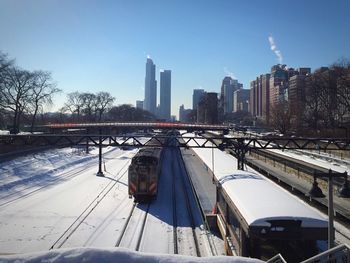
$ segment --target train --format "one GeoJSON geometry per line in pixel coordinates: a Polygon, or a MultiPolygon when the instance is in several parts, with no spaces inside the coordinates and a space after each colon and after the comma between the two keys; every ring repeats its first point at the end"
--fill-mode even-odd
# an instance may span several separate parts
{"type": "Polygon", "coordinates": [[[216,227],[224,242],[225,250],[227,255],[233,255],[256,258],[266,261],[276,255],[281,254],[287,262],[300,262],[326,250],[328,237],[328,219],[324,215],[272,181],[250,168],[244,171],[235,169],[236,159],[228,154],[218,149],[193,149],[196,153],[208,167],[212,167],[215,161],[215,168],[212,181],[216,184],[216,199],[213,214],[206,218],[216,218],[211,226],[216,227]]]}
{"type": "Polygon", "coordinates": [[[299,262],[315,255],[325,250],[327,246],[328,231],[328,220],[321,214],[313,208],[289,193],[268,179],[257,173],[249,171],[237,170],[226,175],[222,174],[218,179],[216,210],[217,214],[217,225],[225,241],[225,248],[228,255],[237,255],[258,258],[264,260],[268,260],[277,254],[281,254],[287,262],[299,262]]]}
{"type": "Polygon", "coordinates": [[[134,197],[134,202],[149,202],[157,198],[158,184],[161,169],[163,152],[163,148],[166,138],[161,136],[152,138],[147,144],[146,142],[146,147],[140,149],[132,159],[128,169],[128,192],[130,198],[134,197]]]}

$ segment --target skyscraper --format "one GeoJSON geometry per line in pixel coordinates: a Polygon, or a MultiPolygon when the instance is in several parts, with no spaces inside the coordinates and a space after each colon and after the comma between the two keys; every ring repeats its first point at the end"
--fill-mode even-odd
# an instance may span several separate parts
{"type": "Polygon", "coordinates": [[[171,117],[171,70],[165,70],[160,72],[160,118],[164,119],[169,121],[171,117]]]}
{"type": "Polygon", "coordinates": [[[234,93],[237,90],[242,88],[243,86],[242,84],[238,83],[238,80],[234,79],[233,79],[229,76],[227,76],[223,79],[221,87],[220,103],[224,114],[233,112],[234,107],[234,103],[233,99],[234,93]]]}
{"type": "Polygon", "coordinates": [[[194,89],[193,93],[192,102],[192,109],[195,110],[197,109],[198,105],[198,104],[205,94],[205,93],[204,89],[194,89]]]}
{"type": "Polygon", "coordinates": [[[145,87],[145,96],[144,100],[143,109],[148,111],[155,115],[156,115],[156,111],[157,93],[157,84],[155,78],[155,65],[152,60],[153,59],[147,58],[146,66],[145,87]]]}
{"type": "Polygon", "coordinates": [[[214,124],[218,123],[218,97],[217,99],[218,94],[213,92],[207,92],[209,93],[204,93],[203,97],[198,104],[197,111],[197,122],[199,123],[214,124]]]}

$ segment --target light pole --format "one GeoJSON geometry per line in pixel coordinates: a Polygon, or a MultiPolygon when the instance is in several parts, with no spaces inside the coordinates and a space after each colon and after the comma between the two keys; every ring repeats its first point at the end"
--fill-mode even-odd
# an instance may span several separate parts
{"type": "Polygon", "coordinates": [[[334,224],[333,191],[333,178],[337,178],[342,177],[344,178],[344,183],[339,190],[339,197],[343,197],[348,198],[350,197],[350,191],[347,172],[342,173],[334,172],[330,169],[327,173],[321,172],[315,172],[313,176],[314,176],[314,181],[311,189],[309,192],[310,197],[320,198],[325,197],[321,190],[318,186],[316,178],[324,177],[328,179],[328,232],[328,249],[334,248],[334,238],[335,240],[334,231],[334,224]]]}
{"type": "Polygon", "coordinates": [[[99,133],[99,169],[96,175],[102,177],[104,176],[102,169],[102,137],[101,135],[102,133],[100,128],[99,133]]]}

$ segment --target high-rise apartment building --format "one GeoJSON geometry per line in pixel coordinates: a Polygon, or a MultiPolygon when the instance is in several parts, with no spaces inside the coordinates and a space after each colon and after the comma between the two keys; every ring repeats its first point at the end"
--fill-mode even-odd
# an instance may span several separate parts
{"type": "Polygon", "coordinates": [[[269,121],[271,110],[277,103],[284,102],[289,102],[292,107],[296,107],[296,100],[302,100],[302,93],[301,89],[306,89],[302,88],[304,76],[311,74],[311,68],[300,68],[296,70],[292,68],[287,68],[286,65],[274,65],[271,69],[271,74],[267,74],[261,75],[251,82],[250,87],[249,110],[253,116],[261,119],[268,123],[269,121]]]}
{"type": "Polygon", "coordinates": [[[272,107],[282,101],[286,100],[285,96],[286,96],[287,85],[288,79],[288,73],[286,67],[286,65],[281,65],[280,64],[272,66],[271,70],[270,81],[270,98],[269,100],[272,107]]]}
{"type": "Polygon", "coordinates": [[[257,80],[251,81],[250,86],[250,94],[251,92],[250,101],[250,111],[252,115],[258,117],[262,117],[262,77],[263,75],[260,76],[255,79],[257,80]]]}
{"type": "Polygon", "coordinates": [[[220,98],[220,106],[222,107],[223,111],[224,114],[233,112],[234,108],[234,103],[233,96],[235,91],[242,88],[243,86],[242,84],[238,83],[238,80],[234,79],[229,76],[226,76],[223,80],[222,82],[220,98]]]}
{"type": "Polygon", "coordinates": [[[239,89],[234,92],[233,100],[234,102],[234,107],[233,112],[242,111],[248,111],[248,106],[250,91],[247,89],[239,89]]]}
{"type": "Polygon", "coordinates": [[[170,121],[171,117],[171,70],[165,70],[160,72],[160,111],[159,109],[160,118],[170,121]]]}
{"type": "Polygon", "coordinates": [[[183,104],[182,104],[179,109],[179,121],[182,122],[190,122],[191,120],[189,118],[190,113],[191,115],[192,110],[190,109],[185,109],[183,104]]]}
{"type": "Polygon", "coordinates": [[[152,60],[153,59],[147,58],[146,66],[145,87],[145,92],[144,105],[143,103],[144,110],[146,110],[150,112],[155,115],[156,115],[157,109],[157,84],[155,78],[155,65],[152,60]]]}
{"type": "Polygon", "coordinates": [[[205,94],[198,104],[197,113],[197,122],[202,123],[210,124],[214,124],[218,123],[218,94],[213,92],[207,92],[209,93],[205,93],[205,94]]]}
{"type": "Polygon", "coordinates": [[[260,76],[262,77],[260,78],[261,82],[261,115],[262,119],[268,123],[269,122],[269,118],[270,100],[270,74],[265,74],[260,76]]]}
{"type": "Polygon", "coordinates": [[[197,109],[198,105],[198,104],[205,94],[205,93],[204,89],[195,89],[193,90],[192,103],[192,109],[195,110],[197,109]]]}

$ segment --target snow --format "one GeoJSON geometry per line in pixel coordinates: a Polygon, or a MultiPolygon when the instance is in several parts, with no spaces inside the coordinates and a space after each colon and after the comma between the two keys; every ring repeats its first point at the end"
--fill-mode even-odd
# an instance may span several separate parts
{"type": "Polygon", "coordinates": [[[0,135],[8,135],[11,133],[7,130],[0,130],[0,135]]]}
{"type": "Polygon", "coordinates": [[[223,263],[259,263],[264,261],[256,259],[237,257],[231,257],[219,256],[214,258],[210,257],[201,257],[203,258],[177,255],[154,254],[148,253],[136,252],[122,248],[74,248],[72,249],[51,250],[50,252],[41,252],[24,254],[3,256],[0,255],[0,263],[35,262],[44,262],[48,263],[53,262],[57,263],[66,262],[74,263],[87,262],[97,262],[101,263],[108,262],[112,262],[119,263],[117,262],[146,263],[157,263],[162,262],[175,263],[179,262],[186,263],[208,263],[212,262],[223,263]]]}
{"type": "MultiPolygon", "coordinates": [[[[95,228],[94,223],[100,219],[99,213],[103,215],[113,212],[117,213],[116,201],[127,199],[131,202],[127,197],[127,177],[125,173],[127,165],[136,151],[129,151],[125,152],[115,148],[105,148],[104,158],[106,166],[105,177],[97,177],[97,157],[93,148],[89,155],[80,155],[72,153],[70,149],[52,150],[39,154],[35,154],[31,157],[22,157],[2,164],[1,169],[2,176],[0,182],[1,186],[0,191],[0,219],[0,253],[23,253],[44,250],[48,250],[61,235],[83,211],[87,207],[91,207],[103,197],[105,187],[114,180],[122,180],[104,199],[104,202],[90,215],[89,220],[82,225],[88,228],[95,228]],[[120,170],[124,171],[123,174],[116,173],[120,170]]],[[[110,229],[104,227],[102,222],[94,232],[95,236],[90,237],[96,239],[110,229]]],[[[85,233],[84,228],[80,228],[70,240],[79,240],[85,233]]],[[[103,245],[103,243],[95,242],[94,245],[103,245]]],[[[110,217],[104,218],[106,224],[110,217]]],[[[113,220],[119,220],[116,216],[113,220]]]]}
{"type": "MultiPolygon", "coordinates": [[[[303,161],[322,167],[326,169],[330,169],[334,171],[342,173],[347,171],[350,175],[350,161],[346,159],[337,156],[333,156],[329,153],[321,152],[323,151],[309,150],[293,150],[285,149],[287,150],[271,149],[266,150],[273,152],[293,158],[299,160],[303,161]]],[[[234,137],[231,135],[225,135],[225,137],[230,138],[234,137]]],[[[255,136],[261,136],[261,134],[255,134],[255,136]]]]}
{"type": "Polygon", "coordinates": [[[331,157],[329,154],[320,152],[320,153],[304,151],[300,150],[274,150],[270,149],[269,151],[275,152],[279,154],[283,155],[299,160],[303,161],[322,167],[326,169],[330,169],[334,171],[339,172],[341,173],[346,172],[350,173],[350,162],[346,160],[344,160],[338,157],[331,157]]]}
{"type": "MultiPolygon", "coordinates": [[[[128,195],[127,169],[130,162],[137,150],[124,150],[114,147],[104,147],[103,166],[104,177],[96,176],[98,160],[98,148],[91,147],[89,154],[85,154],[82,149],[76,148],[50,149],[40,153],[30,154],[0,163],[0,256],[0,262],[12,262],[18,259],[34,262],[44,259],[50,262],[56,259],[60,262],[69,259],[80,261],[85,258],[95,262],[94,257],[104,260],[109,257],[109,252],[103,249],[114,247],[121,236],[122,230],[133,206],[133,201],[128,195]],[[76,247],[93,248],[93,250],[82,249],[76,250],[66,250],[76,247]],[[40,254],[27,254],[36,252],[40,254]]],[[[158,198],[150,206],[144,233],[141,240],[139,250],[143,252],[166,254],[173,254],[173,240],[172,203],[171,184],[167,183],[171,172],[172,155],[169,149],[162,168],[164,172],[160,182],[162,186],[158,192],[158,198]]],[[[190,236],[192,232],[188,222],[179,220],[179,225],[177,229],[181,240],[179,247],[180,254],[189,255],[194,255],[194,250],[190,236]]],[[[138,227],[125,231],[120,247],[135,249],[138,242],[138,227]]],[[[145,205],[138,204],[132,217],[130,226],[139,224],[146,210],[145,205]]],[[[203,247],[209,247],[206,230],[200,229],[198,222],[195,231],[201,234],[200,241],[203,247]]],[[[125,257],[131,257],[124,250],[112,249],[111,256],[122,256],[115,254],[122,252],[125,257]]],[[[180,217],[184,215],[181,211],[186,206],[179,201],[178,207],[180,217]]],[[[158,257],[150,255],[150,262],[159,261],[158,257]]],[[[202,256],[212,256],[209,248],[202,256]]],[[[192,262],[196,262],[197,258],[188,258],[192,262]]],[[[172,256],[163,256],[166,260],[172,256]]],[[[170,260],[178,262],[179,258],[170,260]]]]}
{"type": "MultiPolygon", "coordinates": [[[[79,149],[66,148],[46,151],[17,158],[0,164],[0,262],[36,262],[40,261],[51,262],[82,262],[158,262],[162,261],[173,262],[263,262],[258,260],[235,257],[198,257],[167,255],[173,253],[172,219],[169,215],[172,208],[169,204],[172,199],[170,184],[159,189],[157,200],[150,207],[144,234],[140,244],[140,249],[143,253],[130,250],[135,249],[137,241],[135,230],[127,232],[119,248],[113,248],[121,234],[125,221],[133,206],[133,200],[128,198],[127,185],[127,169],[131,159],[138,150],[123,150],[113,147],[104,147],[103,164],[104,177],[97,177],[98,148],[92,147],[88,155],[79,149]],[[77,229],[71,234],[65,230],[77,229]],[[53,245],[54,249],[49,251],[53,245]]],[[[245,199],[256,211],[246,215],[252,224],[263,224],[259,220],[263,221],[272,216],[277,217],[282,215],[274,213],[274,204],[264,208],[258,205],[256,196],[263,200],[258,191],[270,194],[269,180],[261,180],[260,175],[244,172],[235,176],[236,159],[214,148],[215,165],[214,172],[225,188],[237,187],[237,199],[245,199]],[[241,190],[249,185],[250,193],[241,190]],[[254,187],[248,182],[254,182],[254,187]]],[[[185,255],[193,255],[191,243],[189,223],[180,214],[178,234],[183,242],[179,246],[185,255]]],[[[212,167],[212,149],[194,149],[208,167],[212,167]]],[[[144,205],[137,205],[131,224],[138,225],[145,211],[144,205]]],[[[168,163],[163,168],[165,174],[172,173],[168,163]]],[[[283,210],[283,217],[287,211],[292,210],[290,205],[283,210]]],[[[166,158],[171,163],[172,157],[170,153],[166,158]]],[[[280,203],[281,197],[277,196],[276,203],[280,203]]],[[[320,223],[325,222],[323,217],[319,217],[320,223]]],[[[200,243],[205,243],[205,234],[200,243]]],[[[307,222],[315,223],[317,218],[307,222]]]]}
{"type": "Polygon", "coordinates": [[[269,226],[268,220],[277,220],[281,218],[290,219],[302,219],[302,227],[327,227],[327,220],[323,215],[276,184],[265,177],[250,169],[247,171],[241,171],[236,169],[237,161],[234,157],[218,149],[198,148],[193,149],[209,168],[214,169],[214,173],[217,180],[235,203],[237,207],[242,214],[249,225],[269,226]],[[214,168],[213,165],[213,158],[214,160],[214,168]]]}

